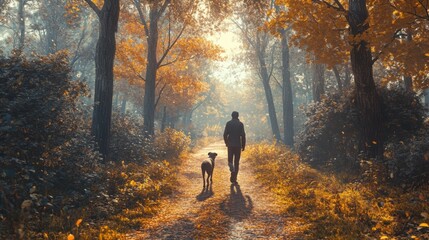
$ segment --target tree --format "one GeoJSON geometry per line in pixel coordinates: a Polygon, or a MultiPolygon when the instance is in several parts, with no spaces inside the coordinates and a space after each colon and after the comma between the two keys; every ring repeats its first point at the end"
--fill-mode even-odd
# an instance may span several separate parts
{"type": "Polygon", "coordinates": [[[118,24],[120,8],[119,0],[105,0],[101,9],[91,0],[85,0],[97,15],[99,20],[99,37],[97,42],[95,59],[96,71],[94,106],[92,124],[92,132],[99,146],[100,151],[104,159],[108,159],[109,153],[110,132],[112,108],[113,86],[113,67],[116,47],[115,34],[118,29],[118,24]]]}
{"type": "MultiPolygon", "coordinates": [[[[137,10],[140,22],[144,27],[144,32],[146,36],[147,48],[147,61],[145,77],[144,112],[144,134],[151,137],[154,133],[154,129],[156,97],[157,74],[159,68],[168,63],[164,62],[172,49],[185,32],[185,29],[191,26],[195,29],[204,30],[201,26],[201,23],[207,24],[210,22],[201,17],[208,13],[195,14],[204,1],[190,1],[186,0],[176,1],[167,0],[161,1],[148,1],[134,0],[133,3],[137,10]],[[167,40],[162,52],[158,53],[159,37],[160,35],[159,28],[164,22],[165,19],[168,27],[165,33],[167,40]]],[[[227,7],[226,1],[207,1],[209,5],[206,5],[210,12],[207,14],[210,16],[217,16],[212,13],[218,10],[222,10],[227,7]]],[[[212,24],[222,16],[218,15],[217,18],[212,19],[212,24]]]]}
{"type": "MultiPolygon", "coordinates": [[[[207,85],[204,81],[203,73],[205,68],[209,65],[211,60],[220,60],[221,49],[209,41],[200,36],[194,36],[186,34],[176,41],[175,45],[169,52],[165,60],[164,64],[157,69],[157,79],[155,89],[155,101],[154,106],[157,110],[154,114],[154,119],[158,115],[166,115],[160,111],[166,106],[165,112],[167,116],[164,121],[177,121],[182,114],[185,124],[189,122],[193,112],[193,106],[201,100],[201,95],[205,95],[204,91],[207,91],[207,85]]],[[[140,24],[131,20],[123,23],[119,37],[118,48],[115,69],[115,75],[120,82],[127,82],[131,85],[125,89],[120,89],[128,93],[130,88],[138,88],[143,92],[146,87],[145,69],[147,65],[147,59],[145,56],[148,50],[145,42],[140,40],[145,38],[144,27],[140,24]]],[[[170,27],[166,24],[163,24],[158,28],[163,32],[168,32],[170,27]]],[[[159,42],[162,43],[168,42],[168,36],[160,35],[159,42]]],[[[162,45],[157,48],[157,53],[162,53],[164,50],[162,45]]]]}
{"type": "MultiPolygon", "coordinates": [[[[361,141],[361,149],[370,157],[382,156],[383,150],[382,123],[381,99],[376,89],[373,74],[373,60],[371,50],[367,40],[360,38],[369,29],[367,4],[365,0],[350,0],[346,19],[347,18],[350,28],[351,35],[354,39],[352,42],[352,48],[350,52],[351,64],[355,81],[356,97],[356,102],[357,106],[360,111],[361,141]]],[[[345,11],[341,4],[337,6],[344,11],[345,11]]]]}
{"type": "Polygon", "coordinates": [[[248,47],[251,58],[257,62],[257,70],[264,89],[270,123],[273,135],[277,141],[281,141],[281,137],[274,103],[274,99],[271,87],[270,82],[274,68],[274,60],[275,42],[268,32],[264,31],[261,29],[267,20],[266,11],[271,7],[273,7],[273,1],[258,1],[256,2],[252,1],[246,2],[246,0],[244,6],[238,6],[245,10],[240,14],[241,22],[234,21],[236,25],[242,32],[244,41],[248,47]]]}
{"type": "Polygon", "coordinates": [[[325,94],[325,76],[324,78],[325,70],[325,66],[322,64],[318,63],[314,63],[312,64],[313,72],[312,78],[313,88],[312,86],[313,94],[313,99],[316,103],[317,102],[321,101],[321,97],[325,94]]]}
{"type": "Polygon", "coordinates": [[[18,46],[17,48],[22,51],[24,49],[25,43],[26,24],[25,21],[26,16],[25,15],[25,5],[27,4],[28,0],[18,0],[18,12],[17,17],[19,32],[19,37],[18,46]]]}
{"type": "MultiPolygon", "coordinates": [[[[344,1],[337,0],[331,1],[324,0],[299,2],[292,0],[284,0],[280,2],[287,6],[286,16],[283,20],[283,24],[293,24],[294,28],[293,40],[295,44],[304,48],[311,54],[317,56],[318,60],[330,67],[347,62],[347,57],[349,57],[354,78],[356,94],[355,101],[360,111],[361,141],[361,149],[371,157],[380,156],[383,150],[383,137],[381,131],[381,101],[375,88],[375,83],[373,75],[373,65],[377,60],[385,57],[392,59],[393,47],[400,35],[400,30],[406,26],[404,21],[397,21],[397,17],[393,14],[393,10],[389,10],[388,2],[372,1],[368,3],[364,0],[350,0],[347,5],[344,1]],[[368,5],[370,5],[371,14],[368,14],[368,5]]],[[[350,78],[346,77],[347,83],[350,78]]]]}
{"type": "MultiPolygon", "coordinates": [[[[268,30],[272,30],[270,32],[276,36],[279,35],[281,47],[282,77],[282,96],[284,136],[284,142],[288,147],[293,147],[294,139],[293,141],[294,133],[294,122],[293,99],[292,86],[291,82],[290,63],[290,58],[288,38],[288,32],[291,28],[285,29],[284,25],[275,25],[274,30],[268,23],[268,30]]],[[[277,17],[281,17],[282,13],[280,10],[280,6],[275,5],[275,10],[276,14],[281,16],[275,16],[277,17]]],[[[267,23],[264,24],[267,25],[267,23]]]]}

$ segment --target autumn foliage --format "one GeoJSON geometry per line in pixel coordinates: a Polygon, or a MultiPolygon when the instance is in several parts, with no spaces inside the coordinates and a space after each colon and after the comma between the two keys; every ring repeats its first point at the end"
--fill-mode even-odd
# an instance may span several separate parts
{"type": "Polygon", "coordinates": [[[178,156],[185,152],[190,139],[181,132],[170,130],[161,135],[156,145],[145,141],[141,134],[137,117],[116,115],[113,128],[112,152],[116,162],[104,164],[95,148],[89,125],[90,113],[82,100],[87,94],[88,90],[85,84],[71,79],[66,53],[60,52],[54,55],[26,59],[18,55],[0,59],[0,103],[0,137],[0,195],[1,237],[6,239],[17,238],[39,239],[46,238],[66,238],[68,234],[85,239],[94,239],[100,235],[117,239],[122,235],[119,231],[124,224],[119,215],[134,207],[145,208],[138,210],[144,217],[153,213],[157,199],[173,190],[174,176],[173,171],[179,160],[178,156]],[[100,219],[110,219],[108,225],[99,229],[102,223],[100,219]],[[174,157],[171,163],[167,159],[174,157]]]}
{"type": "Polygon", "coordinates": [[[429,235],[427,222],[429,217],[426,206],[429,202],[429,190],[426,184],[418,188],[400,187],[391,187],[384,185],[376,179],[366,180],[362,177],[351,177],[347,175],[334,175],[317,170],[302,162],[299,156],[284,147],[264,143],[250,146],[246,153],[246,158],[252,166],[258,179],[268,186],[281,204],[281,211],[284,216],[302,221],[299,231],[305,233],[305,239],[318,239],[322,237],[328,239],[405,239],[409,238],[426,239],[429,235]]]}

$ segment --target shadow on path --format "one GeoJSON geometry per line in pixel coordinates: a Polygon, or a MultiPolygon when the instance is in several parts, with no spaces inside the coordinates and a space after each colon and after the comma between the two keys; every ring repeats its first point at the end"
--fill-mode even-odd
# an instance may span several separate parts
{"type": "Polygon", "coordinates": [[[166,226],[161,230],[162,238],[163,239],[167,240],[182,239],[189,239],[189,240],[194,239],[193,236],[192,238],[195,227],[194,223],[189,219],[185,218],[181,218],[176,221],[173,225],[166,226]]]}
{"type": "Polygon", "coordinates": [[[204,201],[209,198],[213,196],[214,194],[212,187],[212,184],[210,184],[208,188],[208,185],[207,187],[202,189],[201,193],[196,196],[196,199],[199,201],[204,201]]]}
{"type": "Polygon", "coordinates": [[[241,193],[240,185],[236,184],[232,184],[230,187],[230,194],[225,200],[220,203],[220,208],[224,213],[233,218],[237,220],[242,220],[248,217],[252,212],[253,206],[253,202],[250,196],[246,195],[247,196],[243,196],[242,191],[241,193]]]}

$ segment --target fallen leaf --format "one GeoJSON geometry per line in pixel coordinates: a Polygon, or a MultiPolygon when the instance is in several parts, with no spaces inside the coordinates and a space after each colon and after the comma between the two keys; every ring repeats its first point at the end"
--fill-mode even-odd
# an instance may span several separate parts
{"type": "Polygon", "coordinates": [[[429,225],[426,223],[422,223],[418,226],[420,227],[424,227],[429,228],[429,225]]]}
{"type": "Polygon", "coordinates": [[[84,219],[78,219],[76,222],[76,226],[79,227],[83,220],[84,219]]]}

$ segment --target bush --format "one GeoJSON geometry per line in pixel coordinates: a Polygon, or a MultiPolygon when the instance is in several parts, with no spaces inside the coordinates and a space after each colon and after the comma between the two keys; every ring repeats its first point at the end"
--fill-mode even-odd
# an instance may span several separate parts
{"type": "Polygon", "coordinates": [[[155,148],[160,150],[161,155],[159,156],[164,158],[171,159],[179,157],[183,152],[187,151],[191,142],[190,137],[181,131],[176,130],[168,127],[165,131],[156,136],[154,144],[155,148]]]}
{"type": "Polygon", "coordinates": [[[111,143],[110,141],[111,160],[118,162],[125,161],[126,163],[130,162],[139,163],[148,163],[152,159],[156,159],[158,153],[149,139],[145,138],[143,131],[143,118],[135,115],[122,115],[115,111],[112,116],[111,143]]]}
{"type": "Polygon", "coordinates": [[[66,54],[61,52],[47,57],[39,57],[29,60],[16,56],[0,59],[0,125],[0,199],[2,226],[1,232],[6,234],[14,231],[18,237],[25,237],[27,230],[36,229],[40,230],[46,227],[46,219],[53,213],[58,213],[77,206],[89,198],[89,186],[98,179],[95,170],[98,166],[99,154],[92,150],[94,145],[88,130],[88,123],[85,118],[88,114],[80,107],[79,98],[89,93],[86,85],[81,82],[70,80],[69,71],[66,54]],[[75,197],[66,199],[65,195],[72,195],[75,197]],[[30,221],[39,224],[25,225],[30,221]]]}
{"type": "Polygon", "coordinates": [[[352,92],[346,95],[340,94],[333,94],[324,98],[318,103],[313,103],[308,106],[306,110],[306,115],[308,119],[305,124],[302,132],[298,135],[297,150],[303,160],[310,163],[314,166],[325,167],[332,167],[336,169],[352,169],[358,164],[357,160],[358,150],[358,134],[357,130],[358,124],[357,120],[358,114],[354,106],[352,92]]]}
{"type": "MultiPolygon", "coordinates": [[[[345,95],[335,94],[329,95],[320,102],[311,104],[306,111],[308,119],[303,130],[298,137],[297,150],[303,160],[319,167],[326,167],[337,170],[347,170],[358,169],[362,163],[358,149],[359,138],[358,112],[354,103],[354,92],[350,92],[345,95]]],[[[423,124],[425,111],[424,107],[414,93],[398,88],[388,89],[384,88],[379,90],[383,103],[383,128],[385,147],[385,158],[380,164],[382,176],[378,176],[383,179],[395,178],[395,181],[410,180],[408,177],[425,179],[427,174],[423,171],[429,167],[429,161],[425,161],[423,156],[428,153],[429,145],[427,138],[428,126],[423,124]]]]}

